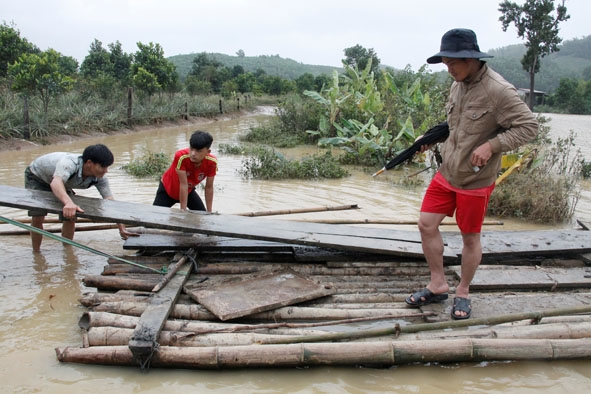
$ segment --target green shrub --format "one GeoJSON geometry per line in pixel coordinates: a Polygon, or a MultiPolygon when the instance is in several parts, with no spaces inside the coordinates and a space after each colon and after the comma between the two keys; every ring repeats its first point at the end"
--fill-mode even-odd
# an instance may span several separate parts
{"type": "Polygon", "coordinates": [[[519,172],[513,173],[497,186],[492,194],[488,209],[489,214],[500,217],[516,217],[539,223],[560,223],[572,218],[577,203],[580,197],[580,184],[582,159],[580,151],[575,149],[573,132],[565,139],[560,138],[554,143],[541,147],[542,151],[541,157],[519,172]]]}
{"type": "Polygon", "coordinates": [[[270,124],[257,127],[251,128],[248,133],[240,137],[241,140],[246,142],[266,144],[272,146],[282,148],[287,148],[296,146],[302,144],[303,140],[297,135],[284,133],[277,124],[277,122],[270,122],[270,124]]]}
{"type": "Polygon", "coordinates": [[[161,152],[159,153],[154,153],[148,150],[146,150],[141,157],[121,167],[124,171],[131,175],[138,177],[153,177],[157,179],[161,176],[168,167],[170,163],[170,158],[165,154],[161,152]]]}
{"type": "Polygon", "coordinates": [[[264,147],[259,147],[254,150],[252,156],[243,160],[243,168],[238,172],[246,178],[265,179],[309,179],[332,178],[341,178],[349,175],[347,171],[339,166],[338,161],[328,152],[322,155],[313,155],[304,157],[300,161],[287,159],[284,155],[272,149],[264,147]]]}

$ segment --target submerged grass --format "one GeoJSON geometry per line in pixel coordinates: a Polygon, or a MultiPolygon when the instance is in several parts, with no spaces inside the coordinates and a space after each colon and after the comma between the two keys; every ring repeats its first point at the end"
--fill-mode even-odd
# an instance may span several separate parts
{"type": "Polygon", "coordinates": [[[348,171],[340,167],[338,162],[329,151],[321,155],[314,155],[306,156],[298,160],[291,160],[273,149],[266,147],[258,147],[253,149],[250,156],[243,160],[243,167],[238,171],[244,178],[262,179],[266,180],[275,179],[332,179],[345,177],[349,175],[348,171]]]}
{"type": "Polygon", "coordinates": [[[145,149],[142,156],[121,167],[125,172],[136,177],[140,177],[145,178],[149,177],[157,179],[161,176],[168,167],[170,163],[170,158],[165,154],[161,152],[159,153],[155,153],[145,149]]]}

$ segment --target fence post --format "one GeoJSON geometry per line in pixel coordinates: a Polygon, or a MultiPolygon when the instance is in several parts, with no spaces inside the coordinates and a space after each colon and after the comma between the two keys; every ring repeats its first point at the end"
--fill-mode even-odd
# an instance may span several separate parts
{"type": "Polygon", "coordinates": [[[24,94],[24,114],[23,112],[24,119],[23,117],[24,123],[24,131],[23,135],[26,140],[30,140],[30,124],[29,111],[28,96],[24,94]]]}
{"type": "Polygon", "coordinates": [[[183,116],[185,120],[188,120],[188,104],[186,101],[184,104],[184,116],[183,116]]]}
{"type": "Polygon", "coordinates": [[[223,114],[222,99],[220,99],[219,102],[219,113],[222,114],[223,114]]]}
{"type": "Polygon", "coordinates": [[[239,112],[240,108],[240,99],[241,98],[237,97],[237,109],[239,112]]]}
{"type": "Polygon", "coordinates": [[[127,121],[128,127],[132,127],[132,116],[133,110],[132,112],[133,104],[133,87],[128,87],[128,98],[127,117],[127,121]]]}

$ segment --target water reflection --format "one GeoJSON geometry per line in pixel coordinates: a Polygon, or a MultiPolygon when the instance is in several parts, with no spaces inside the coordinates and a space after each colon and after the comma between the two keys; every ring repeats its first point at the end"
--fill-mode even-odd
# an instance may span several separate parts
{"type": "MultiPolygon", "coordinates": [[[[44,240],[42,254],[32,254],[28,236],[4,236],[1,241],[2,268],[0,276],[0,345],[5,350],[0,356],[3,392],[61,392],[95,393],[98,386],[102,392],[180,393],[195,392],[233,393],[237,391],[249,393],[271,392],[275,393],[408,392],[446,393],[451,392],[524,393],[564,393],[572,391],[587,391],[591,385],[590,361],[539,363],[498,363],[404,366],[384,370],[328,367],[297,370],[211,371],[154,370],[145,375],[133,368],[106,367],[58,364],[53,347],[81,344],[77,321],[82,311],[77,300],[85,290],[80,281],[87,274],[100,274],[105,258],[62,245],[54,240],[44,240]]],[[[356,210],[290,215],[289,219],[367,219],[416,220],[425,184],[402,186],[400,180],[406,175],[405,170],[389,171],[375,178],[371,177],[372,170],[350,169],[352,176],[340,180],[318,181],[269,181],[245,180],[237,174],[244,158],[217,153],[218,144],[238,144],[240,135],[267,117],[260,115],[233,120],[214,120],[202,125],[185,125],[113,135],[104,135],[16,152],[0,152],[0,184],[23,187],[23,170],[36,156],[53,151],[81,152],[88,144],[102,142],[113,150],[116,160],[108,175],[116,199],[151,205],[158,183],[156,179],[135,179],[124,173],[120,167],[143,154],[146,149],[170,155],[187,146],[190,135],[197,128],[209,131],[214,137],[214,154],[218,155],[220,171],[216,180],[214,210],[226,214],[259,211],[337,205],[358,204],[361,209],[356,210]]],[[[590,161],[591,150],[590,116],[551,115],[552,132],[565,137],[571,129],[577,132],[577,144],[590,161]]],[[[97,232],[77,232],[76,241],[105,252],[122,254],[121,243],[116,230],[97,232]]],[[[591,183],[586,181],[575,217],[591,222],[591,183]]],[[[502,229],[551,228],[505,219],[502,229]]],[[[315,146],[284,150],[285,155],[295,156],[316,151],[315,146]]],[[[13,217],[24,214],[19,210],[0,207],[0,215],[13,217]]],[[[98,193],[92,189],[79,194],[99,198],[98,193]]],[[[416,226],[406,225],[393,227],[416,230],[416,226]]],[[[419,175],[426,183],[430,174],[419,175]]]]}

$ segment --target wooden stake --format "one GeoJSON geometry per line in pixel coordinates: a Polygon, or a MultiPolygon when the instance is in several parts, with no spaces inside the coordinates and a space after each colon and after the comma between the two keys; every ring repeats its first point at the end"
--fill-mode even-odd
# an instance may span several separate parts
{"type": "Polygon", "coordinates": [[[186,263],[190,256],[194,256],[195,254],[194,249],[189,249],[183,257],[176,263],[172,264],[168,267],[168,271],[161,280],[151,291],[155,293],[159,291],[169,282],[172,277],[174,277],[180,268],[182,266],[186,263]]]}

